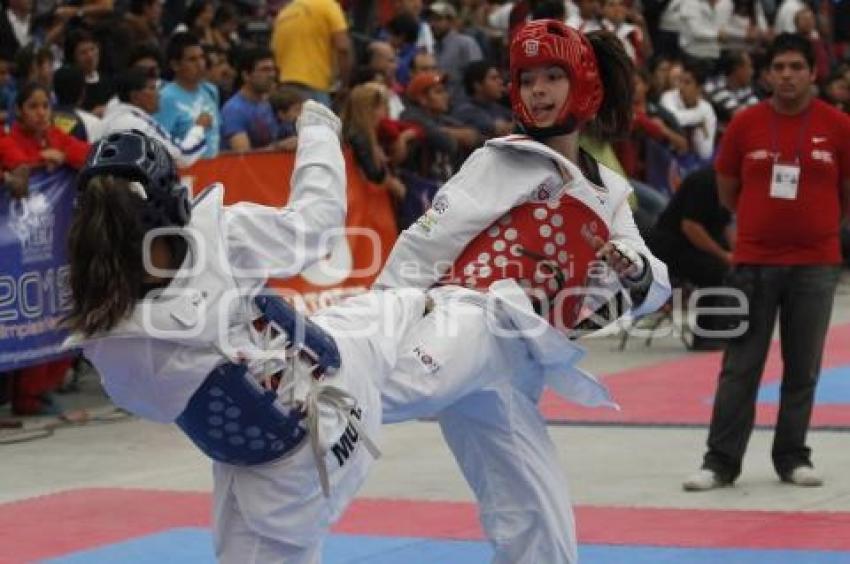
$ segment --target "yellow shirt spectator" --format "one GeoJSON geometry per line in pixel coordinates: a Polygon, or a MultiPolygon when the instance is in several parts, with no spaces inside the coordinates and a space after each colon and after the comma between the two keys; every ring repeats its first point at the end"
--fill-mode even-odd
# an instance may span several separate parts
{"type": "MultiPolygon", "coordinates": [[[[272,46],[281,82],[295,82],[322,92],[328,92],[332,86],[334,66],[340,49],[340,40],[347,42],[347,23],[343,12],[336,0],[294,0],[279,13],[275,21],[272,38],[272,46]]],[[[348,61],[343,62],[347,68],[348,61]]]]}

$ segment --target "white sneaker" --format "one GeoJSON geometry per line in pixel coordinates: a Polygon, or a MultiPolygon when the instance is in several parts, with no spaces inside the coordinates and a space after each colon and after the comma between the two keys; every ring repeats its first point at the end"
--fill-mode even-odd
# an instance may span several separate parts
{"type": "Polygon", "coordinates": [[[684,490],[690,492],[705,491],[729,485],[721,480],[714,471],[706,469],[701,469],[685,480],[682,485],[684,490]]]}
{"type": "Polygon", "coordinates": [[[806,487],[818,487],[822,486],[824,482],[823,479],[815,469],[809,466],[802,465],[795,468],[789,475],[782,478],[782,481],[796,485],[806,487]]]}

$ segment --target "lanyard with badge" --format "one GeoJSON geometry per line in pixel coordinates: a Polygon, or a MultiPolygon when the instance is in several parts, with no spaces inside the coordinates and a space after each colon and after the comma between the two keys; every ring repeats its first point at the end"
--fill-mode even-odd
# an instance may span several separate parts
{"type": "Polygon", "coordinates": [[[771,122],[771,128],[774,160],[771,174],[770,197],[775,199],[796,200],[798,192],[801,171],[800,164],[800,158],[802,142],[808,129],[810,113],[810,109],[807,108],[802,126],[799,131],[793,161],[781,161],[778,147],[777,118],[775,110],[771,122]]]}

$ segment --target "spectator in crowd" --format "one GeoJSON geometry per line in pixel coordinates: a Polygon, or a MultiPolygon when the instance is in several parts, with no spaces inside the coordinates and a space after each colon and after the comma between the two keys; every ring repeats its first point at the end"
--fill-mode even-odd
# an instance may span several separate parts
{"type": "Polygon", "coordinates": [[[190,128],[185,136],[179,140],[175,140],[152,116],[159,110],[160,94],[157,86],[158,80],[142,68],[131,68],[118,75],[116,82],[116,89],[119,102],[108,105],[102,124],[104,136],[121,131],[137,130],[159,141],[165,147],[179,168],[189,167],[202,157],[206,148],[205,129],[202,125],[197,123],[190,128]]]}
{"type": "Polygon", "coordinates": [[[84,164],[89,145],[65,133],[52,124],[52,114],[49,90],[41,84],[27,83],[17,92],[15,102],[17,118],[9,134],[0,138],[0,164],[4,170],[12,170],[21,165],[45,167],[50,170],[66,164],[74,168],[79,168],[84,164]]]}
{"type": "Polygon", "coordinates": [[[77,66],[62,66],[54,73],[53,82],[56,103],[52,113],[53,124],[65,133],[71,135],[80,140],[91,143],[96,141],[101,137],[102,131],[101,119],[94,115],[82,109],[86,88],[85,75],[77,66]]]}
{"type": "Polygon", "coordinates": [[[15,107],[17,118],[9,134],[0,138],[0,166],[5,170],[15,170],[21,166],[40,167],[53,170],[65,164],[73,168],[81,168],[85,162],[89,144],[69,135],[53,125],[49,90],[40,84],[31,82],[24,85],[17,93],[15,100],[15,107]]]}
{"type": "Polygon", "coordinates": [[[135,48],[142,45],[149,45],[155,48],[159,48],[161,40],[160,26],[162,15],[162,0],[130,0],[128,12],[124,16],[125,27],[127,34],[127,45],[135,48]]]}
{"type": "Polygon", "coordinates": [[[794,17],[794,21],[795,31],[800,34],[809,39],[814,50],[816,63],[815,67],[818,79],[822,80],[829,76],[831,65],[830,49],[817,30],[815,14],[809,6],[803,6],[797,12],[794,17]]]}
{"type": "Polygon", "coordinates": [[[774,31],[776,34],[783,33],[793,33],[796,31],[794,19],[797,13],[807,5],[801,0],[781,0],[774,22],[774,31]]]}
{"type": "Polygon", "coordinates": [[[389,101],[389,118],[398,119],[404,109],[404,105],[400,95],[403,93],[403,86],[397,82],[398,61],[394,47],[387,41],[371,41],[367,47],[366,52],[366,65],[371,72],[373,77],[377,77],[388,89],[389,101]]]}
{"type": "Polygon", "coordinates": [[[378,138],[379,124],[388,117],[388,100],[386,87],[375,82],[358,85],[352,89],[341,114],[343,139],[351,148],[355,161],[367,180],[388,190],[397,201],[404,197],[405,187],[399,178],[394,174],[390,157],[380,144],[378,138]]]}
{"type": "Polygon", "coordinates": [[[680,85],[682,73],[683,73],[684,65],[682,61],[678,59],[671,61],[671,63],[667,75],[667,82],[669,86],[669,89],[678,89],[680,85]]]}
{"type": "Polygon", "coordinates": [[[492,8],[489,2],[472,0],[468,2],[461,2],[458,11],[458,29],[463,33],[473,38],[478,45],[485,59],[498,60],[501,44],[498,40],[500,36],[487,26],[487,14],[492,8]]]}
{"type": "Polygon", "coordinates": [[[481,142],[481,136],[475,129],[466,126],[449,116],[449,95],[445,82],[445,76],[437,72],[423,71],[414,76],[407,88],[407,98],[410,102],[401,117],[420,126],[424,131],[425,140],[417,152],[411,153],[416,170],[427,178],[441,182],[448,179],[465,156],[481,142]]]}
{"type": "Polygon", "coordinates": [[[286,86],[280,86],[270,95],[269,99],[277,124],[276,128],[278,135],[276,142],[276,147],[283,150],[294,151],[297,145],[297,139],[295,123],[301,111],[305,98],[300,90],[286,86]]]}
{"type": "Polygon", "coordinates": [[[491,6],[491,10],[487,16],[487,25],[501,41],[502,46],[508,35],[510,20],[510,14],[514,6],[513,2],[508,1],[500,5],[491,6]]]}
{"type": "MultiPolygon", "coordinates": [[[[79,168],[84,164],[88,150],[86,143],[62,132],[51,123],[51,103],[48,89],[37,83],[26,83],[18,90],[15,102],[17,117],[10,133],[0,138],[0,169],[14,172],[3,175],[11,180],[10,191],[15,198],[27,196],[27,182],[28,170],[33,167],[43,167],[52,170],[63,165],[79,168]]],[[[12,410],[17,415],[37,415],[60,411],[51,393],[62,385],[66,374],[72,363],[71,359],[61,359],[24,368],[16,373],[12,398],[12,410]]]]}
{"type": "Polygon", "coordinates": [[[413,57],[410,64],[409,75],[411,78],[417,74],[423,72],[438,72],[441,70],[434,55],[430,54],[431,53],[420,52],[413,57]]]}
{"type": "Polygon", "coordinates": [[[174,74],[174,80],[162,87],[159,110],[154,117],[170,136],[183,145],[194,126],[201,125],[205,130],[206,147],[203,154],[205,158],[218,155],[220,143],[220,119],[218,93],[215,86],[204,80],[205,62],[203,50],[197,38],[189,33],[182,32],[174,34],[168,44],[167,57],[170,67],[174,74]]]}
{"type": "Polygon", "coordinates": [[[133,68],[138,68],[146,72],[147,75],[157,80],[157,86],[160,87],[161,78],[162,72],[161,53],[158,49],[148,45],[142,44],[133,49],[128,56],[128,67],[133,68]]]}
{"type": "Polygon", "coordinates": [[[687,491],[700,491],[733,484],[741,471],[742,461],[755,419],[756,397],[778,315],[783,367],[778,416],[771,453],[774,469],[782,481],[801,486],[820,486],[824,482],[812,465],[811,450],[806,443],[825,340],[840,270],[839,228],[842,215],[850,215],[850,118],[813,96],[815,57],[808,39],[795,34],[778,34],[766,56],[775,90],[771,98],[736,115],[724,136],[716,163],[720,201],[736,213],[737,235],[733,258],[735,283],[748,297],[748,322],[745,333],[727,344],[717,389],[702,469],[682,483],[687,491]]]}
{"type": "Polygon", "coordinates": [[[217,89],[219,104],[221,105],[233,95],[237,76],[237,72],[231,62],[230,58],[226,52],[220,48],[215,46],[204,46],[205,70],[205,81],[213,85],[217,89]]]}
{"type": "Polygon", "coordinates": [[[52,84],[55,58],[51,50],[47,47],[40,47],[32,43],[17,53],[14,62],[14,78],[16,84],[24,84],[29,82],[33,82],[44,86],[48,91],[52,90],[52,84]]]}
{"type": "Polygon", "coordinates": [[[703,161],[709,161],[714,153],[714,145],[717,126],[717,117],[711,105],[702,96],[701,90],[704,79],[701,67],[693,63],[684,65],[679,87],[674,90],[670,90],[663,94],[660,102],[663,107],[675,116],[676,120],[685,131],[689,140],[692,152],[703,161]]]}
{"type": "Polygon", "coordinates": [[[465,125],[475,128],[483,137],[489,138],[507,135],[512,132],[514,126],[511,111],[503,103],[506,93],[504,82],[501,73],[497,67],[485,61],[476,61],[467,66],[464,75],[464,87],[467,95],[466,100],[457,105],[452,112],[453,117],[465,125]]]}
{"type": "Polygon", "coordinates": [[[188,4],[182,24],[175,29],[175,32],[188,32],[194,35],[198,40],[202,47],[214,46],[215,42],[212,25],[215,13],[215,3],[211,0],[193,0],[188,4]]]}
{"type": "Polygon", "coordinates": [[[627,9],[622,0],[602,0],[602,28],[615,34],[621,42],[626,52],[632,61],[639,65],[643,64],[645,49],[644,45],[645,39],[643,33],[639,27],[626,21],[627,9]]]}
{"type": "Polygon", "coordinates": [[[683,24],[681,16],[682,10],[682,6],[685,0],[670,0],[660,2],[661,5],[654,8],[661,11],[658,23],[658,30],[653,38],[653,44],[655,49],[656,55],[673,58],[677,58],[681,56],[680,40],[680,34],[682,30],[683,24]]]}
{"type": "Polygon", "coordinates": [[[574,16],[567,18],[567,24],[576,29],[585,33],[596,31],[602,29],[600,0],[578,0],[577,5],[578,9],[574,16]]]}
{"type": "Polygon", "coordinates": [[[12,75],[12,60],[4,58],[4,55],[0,54],[0,130],[3,130],[8,121],[10,109],[14,106],[15,84],[12,75]]]}
{"type": "Polygon", "coordinates": [[[845,113],[850,112],[850,84],[841,72],[836,71],[827,77],[822,83],[821,99],[836,108],[845,113]]]}
{"type": "Polygon", "coordinates": [[[650,75],[650,86],[647,95],[649,101],[658,102],[663,93],[673,88],[670,82],[670,70],[676,60],[664,54],[658,54],[649,61],[648,68],[650,75]]]}
{"type": "Polygon", "coordinates": [[[237,152],[244,152],[252,149],[268,147],[277,139],[277,122],[268,98],[276,83],[276,72],[273,55],[267,48],[249,48],[240,53],[238,68],[242,86],[225,104],[222,110],[222,135],[224,147],[237,152]]]}
{"type": "Polygon", "coordinates": [[[649,139],[668,148],[678,154],[685,153],[689,148],[689,144],[673,114],[657,103],[649,100],[647,96],[650,78],[649,73],[642,68],[635,71],[634,81],[633,110],[631,133],[629,137],[615,142],[614,147],[617,157],[627,177],[644,182],[648,181],[646,173],[646,155],[649,148],[649,139]]]}
{"type": "Polygon", "coordinates": [[[759,101],[752,88],[752,82],[754,71],[750,55],[745,51],[730,51],[723,54],[720,64],[721,74],[712,81],[706,83],[704,90],[704,97],[709,100],[713,107],[720,123],[725,124],[739,111],[755,104],[759,101]]]}
{"type": "Polygon", "coordinates": [[[529,13],[528,20],[547,19],[554,19],[565,22],[569,19],[578,16],[578,9],[572,1],[567,2],[560,0],[536,0],[529,3],[529,13]],[[568,7],[570,12],[568,17],[568,7]]]}
{"type": "Polygon", "coordinates": [[[32,38],[33,24],[33,17],[32,10],[33,0],[8,0],[2,4],[4,9],[0,10],[0,56],[5,60],[12,60],[19,51],[29,44],[32,38]]]}
{"type": "Polygon", "coordinates": [[[409,14],[398,14],[387,23],[385,33],[387,42],[395,49],[398,60],[397,82],[404,87],[409,83],[412,63],[417,54],[426,52],[416,48],[416,40],[419,28],[418,20],[409,14]]]}
{"type": "Polygon", "coordinates": [[[700,66],[704,75],[710,75],[714,73],[721,53],[721,43],[723,39],[722,22],[723,13],[717,7],[718,0],[681,0],[679,43],[683,55],[700,66]]]}
{"type": "Polygon", "coordinates": [[[457,14],[456,9],[449,2],[439,1],[430,5],[426,13],[428,21],[433,31],[435,38],[435,53],[439,69],[446,74],[450,98],[453,103],[457,103],[465,97],[463,89],[463,71],[471,62],[482,60],[482,52],[477,42],[469,36],[461,33],[455,29],[457,14]]]}
{"type": "Polygon", "coordinates": [[[235,8],[230,3],[222,3],[216,9],[212,24],[213,45],[229,53],[240,43],[238,30],[240,21],[239,16],[235,8]]]}
{"type": "Polygon", "coordinates": [[[335,67],[340,86],[348,84],[353,63],[352,47],[345,16],[336,0],[295,0],[280,11],[275,20],[272,38],[272,46],[281,82],[303,90],[306,96],[322,103],[327,106],[331,105],[330,93],[334,84],[333,71],[335,67]]]}
{"type": "Polygon", "coordinates": [[[56,17],[59,21],[67,23],[73,21],[80,26],[86,28],[91,29],[96,27],[103,22],[108,20],[115,13],[115,4],[114,0],[59,0],[55,3],[59,5],[54,10],[56,17]]]}
{"type": "MultiPolygon", "coordinates": [[[[648,241],[653,253],[667,265],[672,276],[678,278],[681,283],[686,281],[699,288],[721,287],[732,263],[731,243],[735,240],[731,228],[731,214],[719,201],[715,171],[711,165],[688,174],[661,215],[648,241]]],[[[694,334],[693,348],[697,350],[712,350],[720,347],[726,341],[705,336],[701,330],[694,334]]],[[[696,326],[713,332],[722,328],[723,318],[711,315],[701,315],[696,317],[696,326]]],[[[701,308],[718,307],[716,296],[705,296],[698,301],[697,306],[701,308]]]]}
{"type": "Polygon", "coordinates": [[[65,44],[65,61],[78,67],[84,72],[86,85],[86,96],[82,104],[82,108],[96,115],[102,115],[107,103],[114,93],[113,87],[109,78],[100,72],[100,46],[93,35],[85,29],[80,28],[73,31],[69,34],[65,44]]]}
{"type": "Polygon", "coordinates": [[[163,32],[167,37],[178,31],[178,28],[182,23],[185,18],[186,11],[188,7],[188,0],[163,0],[163,5],[162,26],[163,32]]]}
{"type": "Polygon", "coordinates": [[[769,35],[769,29],[760,0],[717,0],[716,8],[719,13],[721,36],[721,50],[744,51],[749,52],[759,48],[769,35]]]}
{"type": "Polygon", "coordinates": [[[416,36],[414,44],[417,51],[423,51],[431,54],[435,54],[435,39],[433,31],[428,22],[421,19],[423,14],[423,0],[394,0],[395,4],[395,14],[413,17],[416,24],[416,36]]]}
{"type": "Polygon", "coordinates": [[[832,39],[834,51],[837,58],[842,58],[846,60],[850,57],[850,0],[832,0],[830,14],[832,20],[827,27],[826,31],[832,39]]]}

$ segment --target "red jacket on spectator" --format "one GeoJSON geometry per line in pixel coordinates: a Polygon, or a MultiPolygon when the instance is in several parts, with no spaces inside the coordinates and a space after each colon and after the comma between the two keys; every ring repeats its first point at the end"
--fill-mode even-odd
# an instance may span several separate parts
{"type": "Polygon", "coordinates": [[[89,148],[89,144],[79,140],[52,126],[48,129],[45,140],[41,142],[23,131],[16,122],[8,135],[0,137],[0,167],[9,170],[21,165],[39,166],[45,164],[40,153],[47,148],[57,149],[65,154],[65,163],[75,169],[81,168],[85,163],[89,148]]]}

